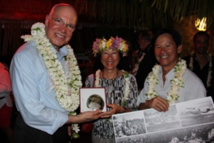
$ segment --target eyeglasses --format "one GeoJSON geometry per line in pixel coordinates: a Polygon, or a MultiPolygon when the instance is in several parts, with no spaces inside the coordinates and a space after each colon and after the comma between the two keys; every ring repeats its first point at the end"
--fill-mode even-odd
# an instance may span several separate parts
{"type": "Polygon", "coordinates": [[[67,24],[60,18],[53,18],[54,23],[59,26],[65,26],[69,29],[67,30],[74,31],[76,27],[76,26],[72,24],[67,24]]]}

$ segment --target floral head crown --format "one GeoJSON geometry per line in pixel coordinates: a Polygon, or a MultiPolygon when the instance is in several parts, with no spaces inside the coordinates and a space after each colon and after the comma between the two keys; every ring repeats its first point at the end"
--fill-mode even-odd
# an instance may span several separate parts
{"type": "Polygon", "coordinates": [[[99,53],[105,50],[117,50],[122,53],[123,56],[126,56],[128,51],[128,45],[125,40],[121,39],[123,38],[115,37],[117,38],[112,37],[107,41],[105,38],[101,39],[96,39],[96,41],[94,41],[93,46],[93,50],[92,48],[94,56],[98,55],[96,54],[99,53]]]}

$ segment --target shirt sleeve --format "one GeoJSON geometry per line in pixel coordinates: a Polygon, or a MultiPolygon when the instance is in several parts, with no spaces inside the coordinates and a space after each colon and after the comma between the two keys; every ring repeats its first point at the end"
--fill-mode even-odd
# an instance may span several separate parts
{"type": "Polygon", "coordinates": [[[137,105],[139,108],[140,103],[145,103],[146,102],[146,98],[145,94],[148,89],[148,85],[146,81],[144,83],[144,87],[141,91],[138,97],[137,101],[137,105]]]}
{"type": "Polygon", "coordinates": [[[43,96],[47,96],[45,92],[41,92],[39,82],[38,84],[38,79],[39,77],[37,73],[38,69],[36,69],[36,65],[41,63],[42,62],[38,63],[38,59],[35,60],[33,56],[28,56],[28,55],[33,53],[17,53],[13,58],[12,62],[11,63],[10,72],[12,81],[12,85],[17,109],[21,114],[26,124],[32,127],[46,132],[50,134],[52,134],[60,127],[65,124],[68,119],[68,116],[65,112],[57,110],[57,106],[55,104],[57,103],[51,102],[56,100],[54,96],[50,96],[46,97],[47,101],[41,100],[43,96]]]}
{"type": "Polygon", "coordinates": [[[190,71],[189,70],[187,75],[185,75],[185,83],[184,87],[186,88],[185,91],[186,89],[186,94],[182,96],[186,96],[185,97],[184,101],[192,100],[200,98],[206,97],[206,90],[202,82],[193,72],[190,71]]]}

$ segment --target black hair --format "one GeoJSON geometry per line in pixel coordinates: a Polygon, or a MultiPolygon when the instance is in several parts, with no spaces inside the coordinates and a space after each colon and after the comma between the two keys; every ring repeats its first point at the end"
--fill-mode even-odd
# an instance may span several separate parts
{"type": "Polygon", "coordinates": [[[170,34],[172,37],[177,46],[181,45],[182,43],[181,42],[181,38],[180,34],[176,31],[175,30],[167,29],[163,28],[165,29],[159,29],[155,34],[152,40],[152,44],[154,48],[154,45],[158,37],[163,34],[170,34]]]}
{"type": "Polygon", "coordinates": [[[209,35],[207,32],[203,31],[201,31],[197,32],[194,36],[193,39],[194,43],[195,41],[197,37],[197,36],[202,35],[206,36],[208,41],[209,41],[210,36],[209,35]]]}
{"type": "Polygon", "coordinates": [[[140,30],[138,33],[138,37],[140,37],[140,36],[146,39],[146,40],[151,42],[153,35],[153,33],[151,31],[147,30],[140,30]]]}

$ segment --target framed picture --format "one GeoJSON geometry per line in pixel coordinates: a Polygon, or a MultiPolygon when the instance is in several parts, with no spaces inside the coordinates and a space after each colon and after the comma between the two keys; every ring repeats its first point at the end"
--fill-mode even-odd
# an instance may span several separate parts
{"type": "Polygon", "coordinates": [[[106,112],[107,111],[106,102],[105,88],[80,88],[80,112],[90,111],[94,111],[98,109],[99,109],[104,112],[106,112]]]}

